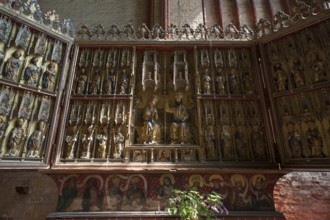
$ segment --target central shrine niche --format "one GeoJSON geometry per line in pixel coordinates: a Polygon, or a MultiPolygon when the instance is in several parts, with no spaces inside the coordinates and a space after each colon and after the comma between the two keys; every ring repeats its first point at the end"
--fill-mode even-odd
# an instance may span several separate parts
{"type": "Polygon", "coordinates": [[[203,161],[237,161],[248,162],[257,161],[269,163],[272,159],[267,130],[265,126],[259,89],[256,85],[259,80],[253,67],[252,57],[250,48],[232,49],[196,47],[159,49],[155,48],[147,48],[143,49],[132,47],[122,48],[114,47],[93,49],[81,48],[77,60],[78,60],[71,93],[70,105],[66,129],[62,144],[61,157],[61,162],[99,162],[170,163],[193,163],[203,161]]]}

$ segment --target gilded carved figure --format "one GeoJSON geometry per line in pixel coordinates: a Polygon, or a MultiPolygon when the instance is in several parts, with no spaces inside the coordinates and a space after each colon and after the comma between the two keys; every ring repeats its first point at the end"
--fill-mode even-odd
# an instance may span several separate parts
{"type": "Polygon", "coordinates": [[[114,149],[113,158],[115,159],[119,159],[123,158],[123,154],[125,142],[125,138],[121,132],[120,126],[115,133],[113,139],[114,137],[114,149]]]}
{"type": "Polygon", "coordinates": [[[306,136],[308,144],[309,149],[311,154],[311,157],[323,157],[325,156],[323,150],[323,139],[315,123],[313,122],[309,122],[308,124],[308,128],[306,132],[306,136]]]}
{"type": "Polygon", "coordinates": [[[6,153],[5,156],[19,157],[20,156],[24,146],[26,136],[26,132],[24,128],[23,129],[24,119],[22,118],[18,118],[15,126],[11,131],[8,143],[8,148],[6,153]]]}
{"type": "Polygon", "coordinates": [[[239,94],[241,93],[240,84],[239,75],[238,77],[237,69],[235,68],[231,68],[229,72],[228,81],[230,92],[232,94],[239,94]]]}
{"type": "Polygon", "coordinates": [[[155,144],[159,143],[160,139],[160,128],[158,124],[158,118],[159,120],[158,112],[156,108],[159,98],[158,96],[153,96],[149,101],[148,105],[145,109],[143,113],[144,125],[143,124],[142,135],[141,134],[142,138],[144,144],[155,144]]]}
{"type": "Polygon", "coordinates": [[[96,136],[96,148],[97,146],[96,153],[97,155],[94,157],[99,158],[105,159],[107,156],[107,147],[109,138],[108,133],[107,126],[102,126],[96,136]]]}
{"type": "Polygon", "coordinates": [[[303,150],[303,145],[301,136],[295,127],[296,126],[292,123],[289,123],[288,126],[288,130],[287,139],[289,147],[291,151],[292,158],[302,158],[304,157],[303,150]]]}
{"type": "Polygon", "coordinates": [[[11,80],[16,82],[18,78],[19,71],[21,64],[20,62],[21,52],[17,50],[12,55],[6,62],[4,69],[4,77],[9,80],[11,80]]]}
{"type": "Polygon", "coordinates": [[[83,134],[82,135],[81,142],[82,140],[81,154],[81,158],[86,159],[90,159],[93,152],[93,148],[94,132],[95,129],[93,124],[89,126],[88,127],[85,133],[83,134]]]}
{"type": "Polygon", "coordinates": [[[205,140],[207,156],[207,158],[217,158],[217,152],[215,144],[215,140],[214,123],[214,117],[209,113],[206,118],[206,123],[205,140]]]}
{"type": "Polygon", "coordinates": [[[187,111],[183,104],[183,94],[180,92],[176,92],[175,95],[175,107],[169,107],[169,104],[167,100],[165,103],[165,111],[173,114],[172,123],[171,122],[170,133],[170,139],[172,144],[176,144],[180,143],[183,144],[188,143],[188,127],[187,122],[186,122],[189,116],[187,111]]]}
{"type": "Polygon", "coordinates": [[[273,67],[274,71],[274,77],[276,84],[277,90],[279,91],[283,91],[288,89],[288,76],[284,69],[283,69],[281,64],[279,63],[275,63],[273,67]]]}
{"type": "Polygon", "coordinates": [[[207,68],[204,72],[203,77],[202,75],[203,81],[203,93],[206,94],[211,94],[211,78],[209,74],[208,70],[207,68]]]}
{"type": "Polygon", "coordinates": [[[40,70],[38,66],[37,67],[38,57],[34,57],[30,60],[30,64],[26,67],[22,78],[23,78],[25,84],[32,86],[36,86],[38,82],[38,79],[40,70]]]}
{"type": "Polygon", "coordinates": [[[224,125],[222,126],[221,137],[221,143],[220,141],[221,150],[223,158],[229,159],[233,159],[235,156],[235,152],[233,143],[233,139],[231,129],[232,128],[228,125],[224,125]]]}
{"type": "Polygon", "coordinates": [[[265,135],[262,131],[260,126],[258,123],[254,123],[252,127],[252,131],[250,135],[251,145],[252,145],[254,158],[259,159],[266,159],[267,154],[266,151],[266,144],[264,135],[265,135]]]}
{"type": "Polygon", "coordinates": [[[63,156],[63,158],[68,159],[74,159],[77,149],[77,145],[79,130],[77,126],[75,125],[74,125],[68,129],[67,135],[65,139],[65,146],[63,156]]]}
{"type": "Polygon", "coordinates": [[[292,77],[294,85],[296,88],[305,85],[305,80],[304,78],[305,74],[304,69],[299,58],[295,57],[297,58],[292,59],[291,77],[292,77]]]}
{"type": "Polygon", "coordinates": [[[77,95],[81,95],[86,93],[87,81],[88,77],[86,73],[86,69],[85,68],[81,68],[79,72],[76,88],[76,93],[77,95]]]}
{"type": "Polygon", "coordinates": [[[40,158],[43,150],[43,146],[45,138],[45,122],[43,121],[39,121],[36,126],[37,126],[35,131],[34,131],[30,137],[28,142],[27,149],[26,157],[40,158]]]}
{"type": "Polygon", "coordinates": [[[235,133],[235,144],[238,158],[241,159],[248,159],[250,158],[250,154],[248,146],[247,139],[245,132],[245,128],[244,125],[238,125],[237,130],[235,133]]]}
{"type": "Polygon", "coordinates": [[[46,71],[43,73],[41,83],[42,88],[45,89],[52,91],[54,90],[56,81],[56,65],[53,63],[49,63],[47,66],[46,71]]]}

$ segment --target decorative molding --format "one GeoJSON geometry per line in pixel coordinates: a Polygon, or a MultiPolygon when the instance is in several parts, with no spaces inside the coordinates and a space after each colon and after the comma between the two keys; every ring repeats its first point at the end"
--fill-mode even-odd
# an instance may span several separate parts
{"type": "Polygon", "coordinates": [[[62,21],[60,21],[59,16],[54,10],[44,13],[40,10],[40,6],[37,0],[23,1],[25,0],[5,0],[5,3],[0,1],[0,11],[16,17],[25,19],[29,20],[45,29],[53,32],[71,40],[74,40],[76,32],[73,26],[71,19],[65,19],[62,21]]]}

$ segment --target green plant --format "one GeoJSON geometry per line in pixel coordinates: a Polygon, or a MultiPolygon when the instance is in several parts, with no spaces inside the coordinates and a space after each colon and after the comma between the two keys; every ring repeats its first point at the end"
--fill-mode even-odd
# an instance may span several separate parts
{"type": "Polygon", "coordinates": [[[222,199],[223,201],[221,194],[214,192],[211,193],[206,196],[200,194],[196,188],[192,188],[185,191],[175,189],[172,191],[172,195],[169,199],[169,204],[168,213],[172,215],[180,215],[181,219],[188,220],[195,220],[199,219],[204,218],[208,220],[216,218],[215,213],[224,213],[228,214],[228,211],[223,204],[222,199]]]}

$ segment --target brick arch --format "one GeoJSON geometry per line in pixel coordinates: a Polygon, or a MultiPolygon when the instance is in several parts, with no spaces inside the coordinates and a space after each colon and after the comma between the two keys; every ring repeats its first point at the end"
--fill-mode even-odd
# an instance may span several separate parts
{"type": "Polygon", "coordinates": [[[330,220],[330,172],[292,172],[285,175],[278,180],[274,188],[274,199],[276,211],[282,212],[287,220],[307,219],[318,220],[330,220]]]}

